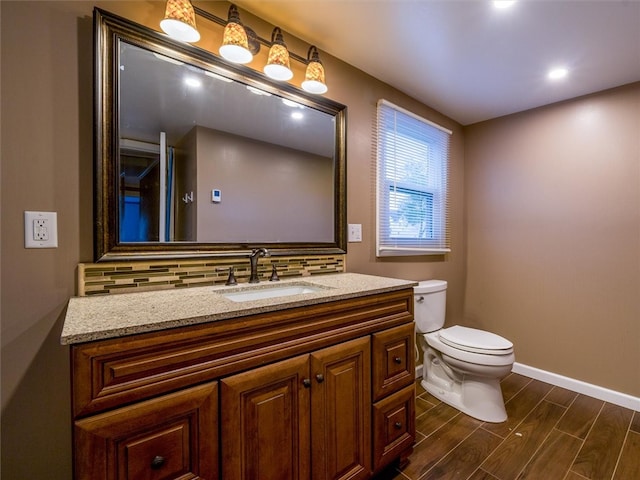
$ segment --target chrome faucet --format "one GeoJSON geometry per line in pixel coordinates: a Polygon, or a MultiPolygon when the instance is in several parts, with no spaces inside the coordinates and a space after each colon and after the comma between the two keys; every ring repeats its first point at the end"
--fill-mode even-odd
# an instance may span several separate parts
{"type": "Polygon", "coordinates": [[[251,254],[249,255],[250,263],[250,276],[249,283],[259,283],[259,279],[257,271],[258,267],[258,261],[260,257],[269,257],[270,255],[269,251],[265,248],[257,248],[252,250],[251,254]]]}

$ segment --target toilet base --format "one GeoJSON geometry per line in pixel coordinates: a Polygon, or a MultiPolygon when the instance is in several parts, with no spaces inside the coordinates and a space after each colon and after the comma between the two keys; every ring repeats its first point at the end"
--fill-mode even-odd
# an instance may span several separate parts
{"type": "Polygon", "coordinates": [[[456,386],[460,388],[447,389],[440,385],[430,383],[427,379],[423,378],[421,382],[422,387],[429,393],[443,402],[472,417],[485,422],[496,423],[500,423],[508,420],[500,387],[499,380],[488,380],[484,378],[480,381],[467,378],[456,386]]]}

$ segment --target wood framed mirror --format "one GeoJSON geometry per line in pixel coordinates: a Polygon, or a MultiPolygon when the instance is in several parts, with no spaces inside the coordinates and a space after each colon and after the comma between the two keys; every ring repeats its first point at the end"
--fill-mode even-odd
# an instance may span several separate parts
{"type": "Polygon", "coordinates": [[[274,82],[253,69],[232,64],[206,50],[172,40],[163,34],[97,8],[94,12],[95,44],[95,261],[242,255],[254,247],[267,247],[273,255],[335,254],[346,253],[346,106],[307,93],[291,85],[274,82]]]}

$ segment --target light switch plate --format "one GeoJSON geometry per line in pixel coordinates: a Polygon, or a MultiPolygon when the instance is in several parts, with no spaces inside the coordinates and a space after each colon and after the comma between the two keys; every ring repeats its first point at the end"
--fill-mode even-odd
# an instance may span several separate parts
{"type": "Polygon", "coordinates": [[[360,224],[349,224],[348,227],[348,241],[351,242],[361,242],[362,240],[362,225],[360,224]]]}
{"type": "Polygon", "coordinates": [[[25,248],[58,248],[57,223],[57,212],[42,212],[24,211],[24,236],[25,248]]]}

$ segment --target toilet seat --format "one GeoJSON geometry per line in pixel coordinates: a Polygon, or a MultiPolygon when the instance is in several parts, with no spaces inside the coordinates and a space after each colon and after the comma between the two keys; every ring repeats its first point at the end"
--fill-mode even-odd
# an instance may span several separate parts
{"type": "Polygon", "coordinates": [[[466,327],[456,325],[448,328],[439,330],[438,335],[441,342],[451,347],[465,351],[475,353],[479,353],[487,355],[506,355],[513,352],[513,344],[508,340],[496,334],[482,330],[466,327]]]}

